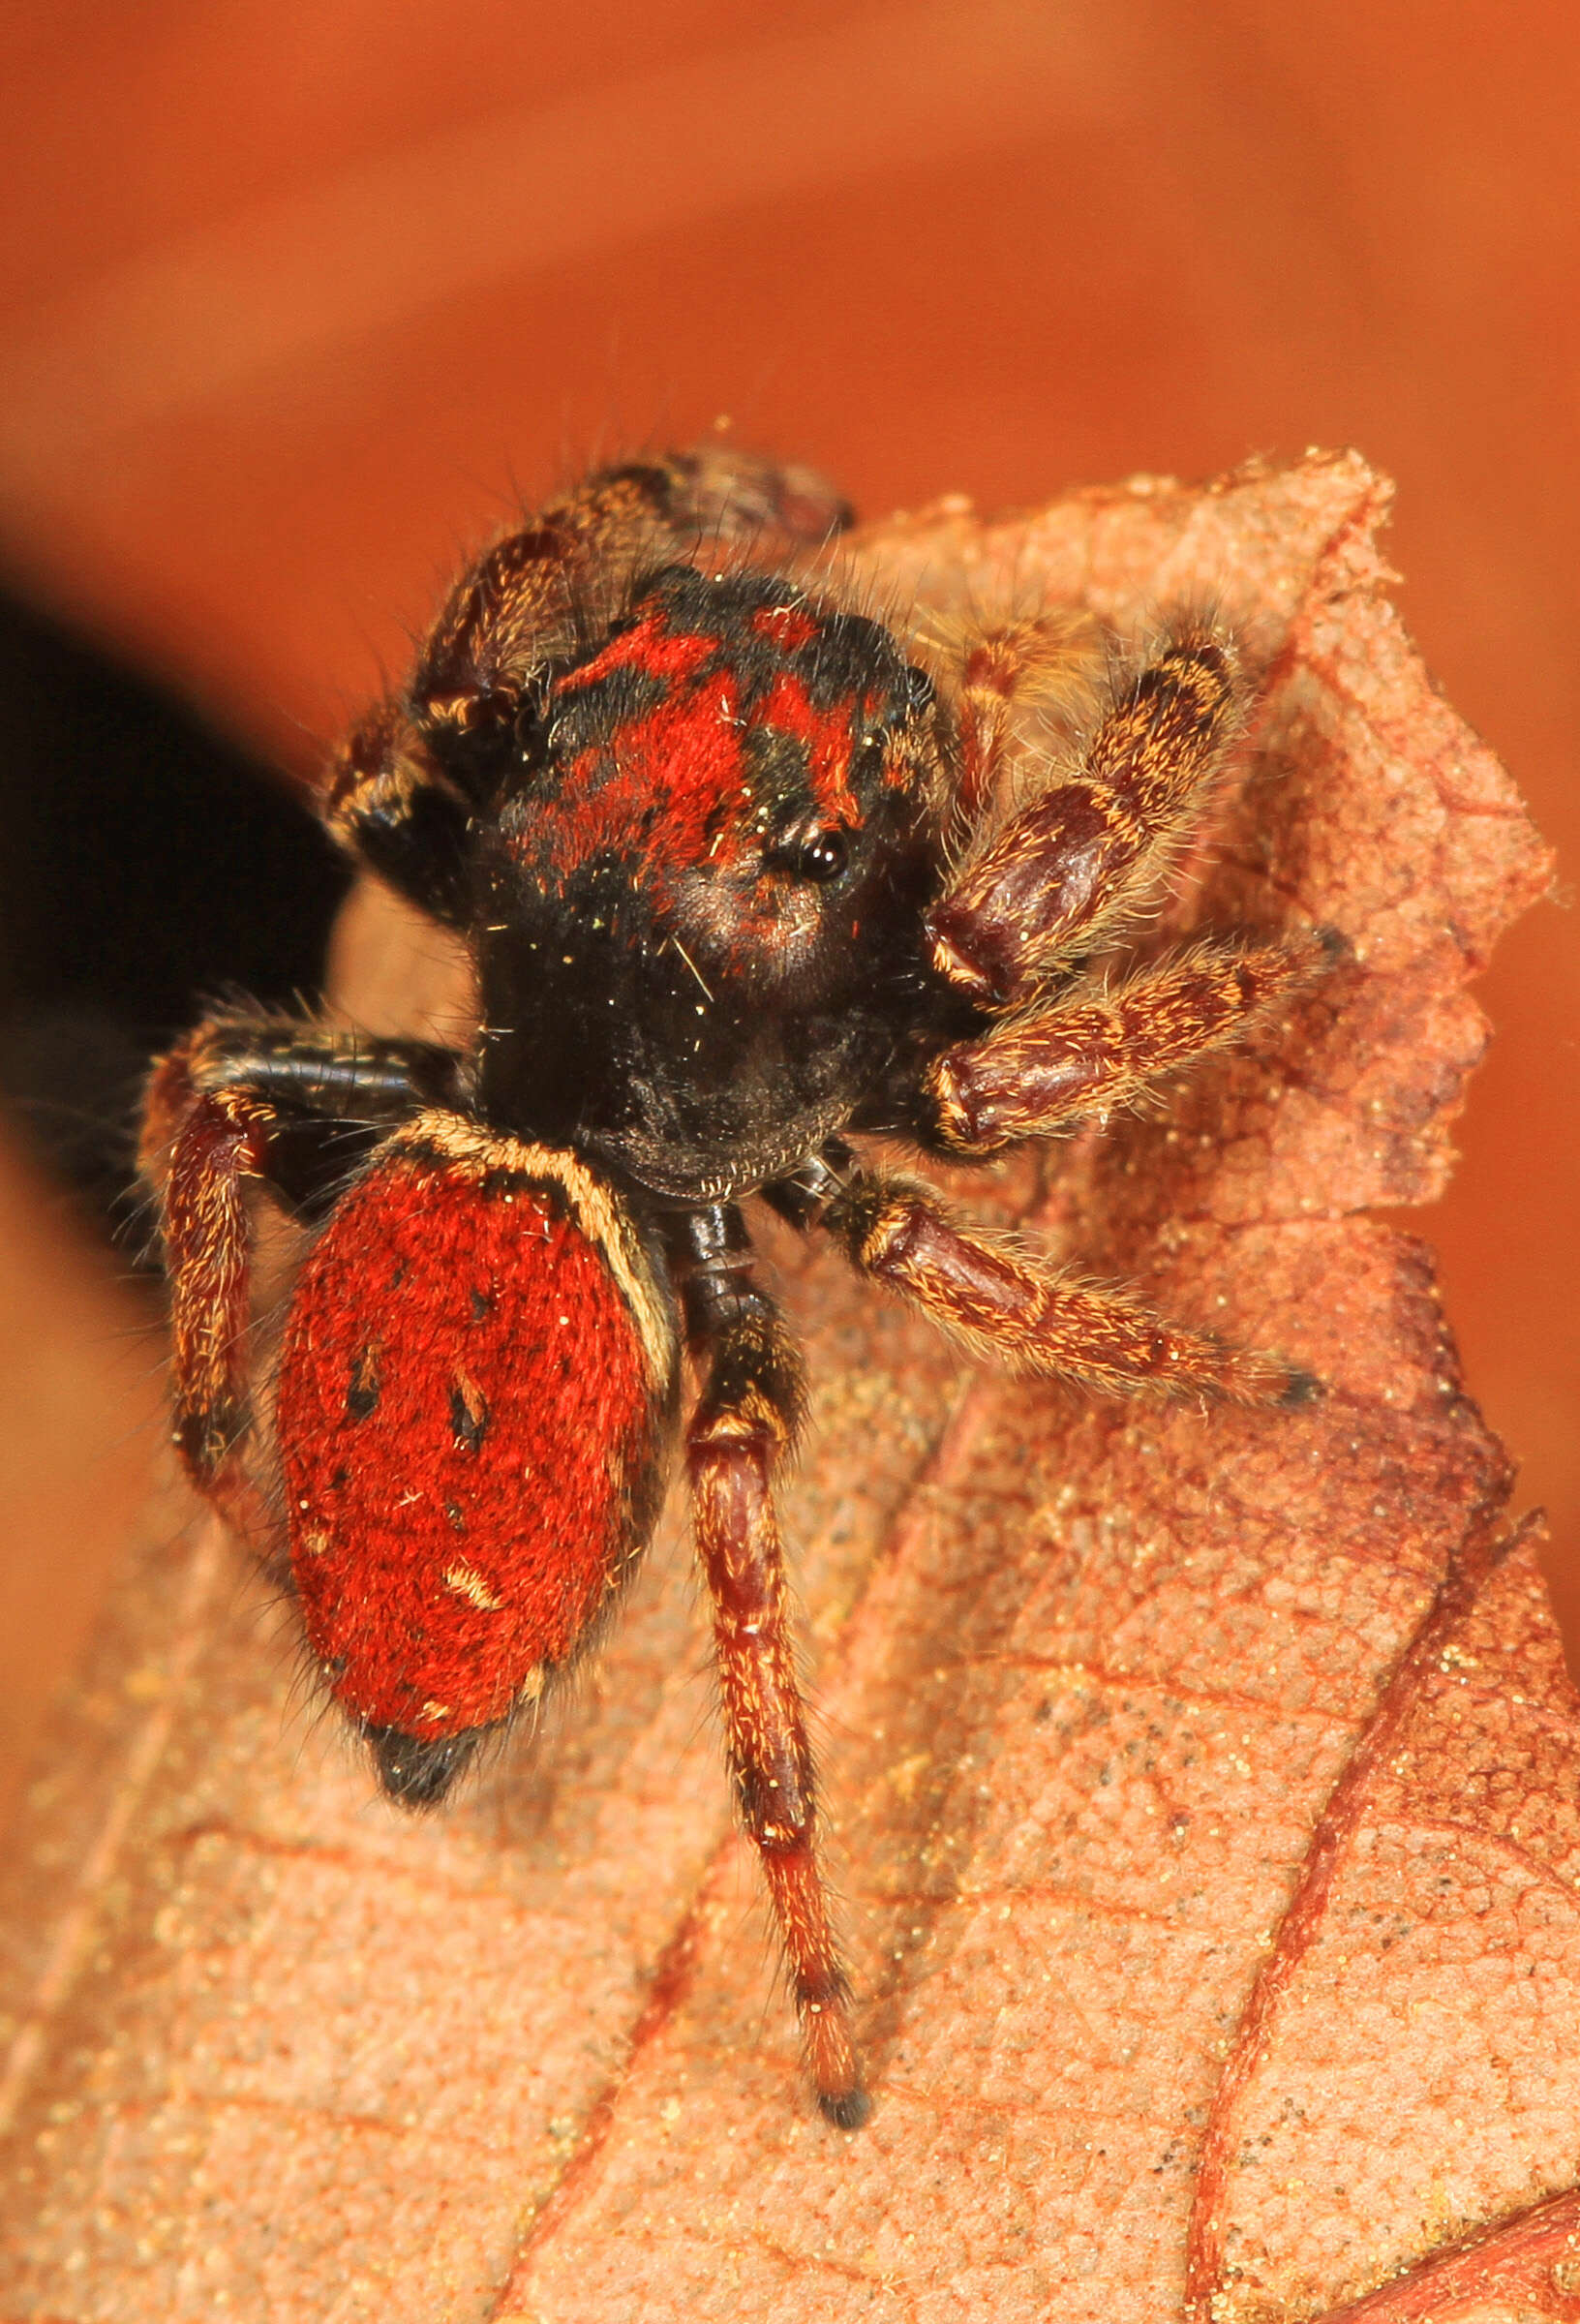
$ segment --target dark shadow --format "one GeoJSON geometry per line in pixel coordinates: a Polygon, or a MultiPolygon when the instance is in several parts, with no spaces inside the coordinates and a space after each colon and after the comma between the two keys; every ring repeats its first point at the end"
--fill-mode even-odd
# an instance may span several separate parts
{"type": "Polygon", "coordinates": [[[31,605],[0,578],[0,1101],[39,1159],[106,1234],[126,1216],[136,1105],[148,1059],[218,994],[239,992],[266,1004],[287,1006],[319,992],[329,927],[349,874],[313,814],[279,773],[211,727],[172,692],[31,605]]]}

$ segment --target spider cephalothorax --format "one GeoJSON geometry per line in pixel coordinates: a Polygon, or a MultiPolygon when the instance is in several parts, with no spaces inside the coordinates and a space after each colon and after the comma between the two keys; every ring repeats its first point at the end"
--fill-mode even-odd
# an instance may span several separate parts
{"type": "Polygon", "coordinates": [[[478,561],[445,608],[406,692],[365,719],[335,762],[326,815],[342,843],[467,944],[476,975],[481,1024],[467,1052],[231,1010],[209,1019],[155,1071],[144,1128],[144,1171],[160,1198],[172,1291],[176,1439],[194,1480],[290,1580],[330,1692],[370,1744],[387,1793],[411,1807],[441,1800],[470,1757],[587,1647],[652,1533],[676,1441],[684,1442],[737,1795],[778,1914],[819,2103],[845,2127],[866,2111],[815,1842],[812,1767],[798,1691],[772,1483],[799,1427],[804,1391],[797,1349],[756,1279],[740,1199],[754,1195],[983,1353],[1106,1392],[1148,1390],[1272,1404],[1311,1392],[1303,1374],[1163,1321],[1131,1294],[1099,1290],[971,1226],[924,1186],[861,1166],[846,1135],[879,1131],[965,1161],[1104,1112],[1242,1030],[1299,985],[1320,950],[1216,940],[1117,975],[1091,970],[1158,887],[1241,725],[1244,688],[1231,637],[1188,621],[1110,688],[1079,752],[1040,758],[1017,739],[1014,701],[1063,651],[1058,619],[1006,622],[923,654],[797,563],[846,521],[841,505],[808,474],[710,453],[607,472],[478,561]],[[268,1380],[255,1383],[248,1352],[254,1195],[267,1191],[309,1234],[268,1380]],[[699,1375],[690,1418],[679,1420],[683,1353],[699,1375]]]}
{"type": "Polygon", "coordinates": [[[713,576],[677,565],[644,583],[630,611],[592,652],[545,677],[531,718],[517,719],[522,762],[476,850],[482,1014],[477,1090],[486,1112],[595,1153],[653,1190],[684,1200],[718,1199],[771,1181],[841,1126],[883,1067],[905,994],[927,975],[920,933],[937,815],[938,721],[931,684],[875,623],[815,603],[780,577],[744,571],[713,576]]]}

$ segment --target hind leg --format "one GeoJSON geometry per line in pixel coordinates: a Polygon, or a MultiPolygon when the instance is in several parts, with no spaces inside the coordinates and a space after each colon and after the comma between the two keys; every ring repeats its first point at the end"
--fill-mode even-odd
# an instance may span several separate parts
{"type": "Polygon", "coordinates": [[[249,1345],[256,1197],[265,1188],[299,1216],[313,1217],[383,1131],[454,1085],[461,1063],[452,1054],[422,1043],[373,1040],[286,1019],[231,1013],[209,1020],[156,1065],[146,1098],[139,1148],[139,1176],[158,1204],[170,1289],[174,1441],[192,1482],[236,1528],[261,1544],[264,1520],[242,1456],[252,1424],[249,1345]]]}
{"type": "Polygon", "coordinates": [[[685,1440],[696,1543],[713,1608],[715,1658],[730,1758],[743,1822],[760,1859],[785,1950],[812,2081],[823,2115],[842,2129],[859,2127],[868,2111],[850,2028],[848,1982],[840,1960],[816,1847],[813,1764],[794,1663],[782,1544],[774,1508],[774,1484],[797,1435],[804,1391],[800,1358],[773,1305],[750,1277],[750,1244],[733,1208],[694,1214],[684,1289],[688,1336],[707,1375],[685,1440]]]}

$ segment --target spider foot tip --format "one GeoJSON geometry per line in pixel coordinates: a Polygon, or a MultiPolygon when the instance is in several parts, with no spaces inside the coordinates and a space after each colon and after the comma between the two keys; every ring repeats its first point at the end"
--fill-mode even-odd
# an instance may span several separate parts
{"type": "Polygon", "coordinates": [[[827,2121],[839,2129],[853,2131],[863,2127],[868,2120],[871,2112],[871,2102],[866,2091],[859,2086],[843,2092],[818,2092],[818,2102],[820,2110],[827,2121]]]}

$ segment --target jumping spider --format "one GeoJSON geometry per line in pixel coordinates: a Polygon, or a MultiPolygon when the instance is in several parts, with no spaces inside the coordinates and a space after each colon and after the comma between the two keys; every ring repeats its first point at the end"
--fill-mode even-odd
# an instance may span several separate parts
{"type": "Polygon", "coordinates": [[[289,1582],[331,1695],[370,1747],[388,1796],[414,1809],[443,1800],[476,1747],[574,1661],[612,1605],[654,1526],[673,1447],[684,1441],[736,1794],[778,1917],[819,2106],[844,2128],[867,2113],[814,1834],[813,1772],[798,1688],[773,1485],[802,1423],[799,1352],[759,1283],[739,1201],[753,1194],[982,1354],[1106,1392],[1149,1389],[1266,1405],[1304,1398],[1306,1376],[1166,1322],[1130,1294],[1094,1288],[973,1226],[926,1187],[861,1164],[846,1134],[882,1133],[958,1163],[1062,1131],[1241,1033],[1310,973],[1301,948],[1212,940],[1108,980],[1090,965],[1145,908],[1241,726],[1245,692],[1232,638],[1208,621],[1183,622],[1109,689],[1079,753],[1063,766],[1018,741],[1014,710],[1065,647],[1051,619],[982,627],[931,655],[848,604],[808,555],[849,519],[816,476],[716,450],[605,471],[481,558],[454,591],[405,690],[371,713],[338,754],[326,793],[329,830],[363,865],[464,941],[476,972],[481,1025],[471,1053],[226,1009],[157,1065],[148,1097],[142,1167],[160,1202],[172,1294],[175,1440],[194,1481],[289,1582]],[[256,1196],[261,1187],[315,1236],[290,1296],[271,1391],[254,1426],[248,1348],[256,1196]],[[682,1429],[682,1351],[701,1385],[682,1429]]]}

